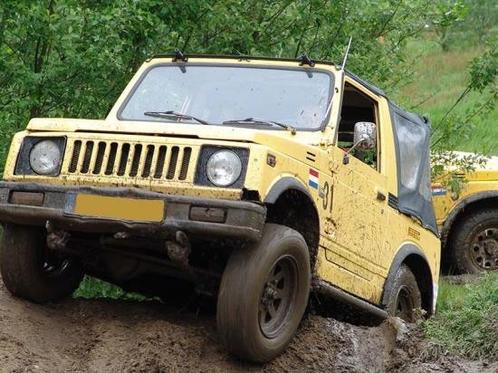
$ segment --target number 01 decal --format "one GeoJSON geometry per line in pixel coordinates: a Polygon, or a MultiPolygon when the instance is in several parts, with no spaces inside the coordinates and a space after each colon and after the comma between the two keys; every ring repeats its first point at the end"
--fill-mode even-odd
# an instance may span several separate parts
{"type": "Polygon", "coordinates": [[[323,186],[322,193],[322,205],[324,210],[327,210],[332,211],[333,189],[329,184],[327,180],[323,186]]]}

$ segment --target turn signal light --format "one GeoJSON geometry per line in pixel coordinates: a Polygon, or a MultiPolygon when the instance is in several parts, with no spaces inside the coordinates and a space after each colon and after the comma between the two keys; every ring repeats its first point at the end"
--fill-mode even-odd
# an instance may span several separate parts
{"type": "Polygon", "coordinates": [[[13,191],[10,196],[10,200],[9,200],[11,204],[25,205],[36,206],[42,206],[44,201],[44,193],[40,192],[29,192],[13,191]]]}

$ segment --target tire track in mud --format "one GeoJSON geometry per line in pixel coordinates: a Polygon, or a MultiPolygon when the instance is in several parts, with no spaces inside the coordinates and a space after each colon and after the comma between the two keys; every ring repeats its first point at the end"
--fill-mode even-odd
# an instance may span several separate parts
{"type": "Polygon", "coordinates": [[[265,366],[244,363],[227,354],[217,340],[215,320],[212,315],[196,315],[192,313],[184,313],[157,303],[133,303],[109,301],[66,300],[61,303],[41,306],[12,298],[0,284],[0,372],[161,372],[401,372],[477,372],[493,373],[498,372],[498,364],[485,366],[478,362],[469,362],[449,355],[431,353],[431,345],[423,340],[419,329],[407,326],[397,319],[390,319],[378,327],[357,326],[324,317],[310,316],[303,321],[298,334],[284,354],[265,366]]]}

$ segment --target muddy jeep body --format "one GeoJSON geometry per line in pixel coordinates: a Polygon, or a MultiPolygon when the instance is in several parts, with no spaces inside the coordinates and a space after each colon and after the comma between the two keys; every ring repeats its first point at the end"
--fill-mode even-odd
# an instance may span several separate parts
{"type": "MultiPolygon", "coordinates": [[[[187,61],[165,56],[148,60],[128,85],[105,120],[35,119],[13,139],[0,189],[0,220],[14,231],[4,236],[4,247],[29,247],[28,243],[16,243],[15,227],[24,227],[45,242],[43,252],[77,262],[79,270],[130,288],[165,290],[169,278],[181,278],[194,285],[199,291],[218,295],[218,324],[227,347],[242,357],[264,362],[284,350],[302,316],[310,288],[352,303],[383,317],[398,307],[419,305],[431,313],[435,307],[440,254],[431,202],[428,175],[427,125],[419,118],[391,104],[380,90],[329,63],[304,64],[296,60],[248,59],[192,56],[187,61]],[[222,71],[269,75],[260,79],[261,83],[282,75],[283,83],[294,81],[285,92],[275,92],[283,99],[301,99],[293,90],[300,89],[315,100],[313,109],[300,108],[286,129],[277,123],[250,120],[234,123],[211,119],[210,125],[197,124],[195,119],[155,113],[156,117],[142,117],[144,102],[134,102],[134,95],[147,95],[154,87],[144,87],[150,74],[172,68],[182,78],[202,67],[222,71]],[[378,132],[374,160],[366,161],[354,153],[351,142],[354,124],[361,121],[374,122],[378,132]],[[33,147],[46,139],[61,152],[53,173],[40,176],[31,166],[33,147]],[[214,177],[234,171],[240,162],[240,174],[229,185],[219,186],[208,177],[212,157],[221,151],[229,151],[218,156],[236,160],[222,167],[214,177]],[[255,306],[269,311],[252,333],[250,328],[255,306]],[[402,293],[416,293],[412,303],[394,304],[402,293]],[[310,89],[314,79],[323,79],[322,91],[310,89]],[[412,160],[409,176],[403,175],[404,163],[412,160]],[[412,138],[402,131],[414,127],[412,138]],[[250,347],[244,343],[253,337],[255,342],[250,347]],[[153,283],[141,281],[155,275],[153,283]],[[141,115],[132,114],[137,106],[141,115]],[[414,157],[403,151],[412,149],[414,157]],[[288,298],[278,298],[285,291],[288,298]]],[[[37,301],[48,300],[16,289],[16,275],[8,279],[12,293],[37,301]]],[[[210,104],[193,114],[184,100],[182,110],[207,120],[210,104]]],[[[204,87],[200,84],[191,93],[197,96],[204,87]]],[[[196,100],[217,96],[213,91],[196,100]]],[[[227,94],[227,106],[237,107],[237,102],[231,103],[227,94]]]]}

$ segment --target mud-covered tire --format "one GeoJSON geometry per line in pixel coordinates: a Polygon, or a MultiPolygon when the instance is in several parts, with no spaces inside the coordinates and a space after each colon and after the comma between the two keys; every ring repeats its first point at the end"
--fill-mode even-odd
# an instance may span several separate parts
{"type": "Polygon", "coordinates": [[[387,299],[386,310],[389,316],[396,316],[408,322],[415,322],[422,306],[422,299],[420,290],[416,279],[413,273],[404,263],[397,271],[391,283],[386,287],[387,295],[387,299]]]}
{"type": "Polygon", "coordinates": [[[488,250],[493,250],[493,253],[484,252],[484,254],[488,254],[484,260],[489,262],[494,261],[490,266],[489,270],[494,270],[498,269],[498,210],[494,209],[481,209],[471,213],[461,220],[455,225],[447,248],[449,251],[448,255],[451,269],[458,274],[470,273],[475,274],[488,271],[484,265],[479,265],[478,258],[479,258],[473,250],[477,247],[474,243],[480,245],[479,240],[479,236],[489,231],[493,230],[496,237],[492,237],[491,241],[494,247],[488,250]]]}
{"type": "Polygon", "coordinates": [[[311,281],[310,258],[307,245],[301,234],[289,227],[273,224],[266,224],[262,239],[252,247],[233,251],[223,275],[218,296],[217,309],[217,322],[219,335],[223,343],[229,351],[243,359],[255,362],[267,362],[283,352],[294,336],[307,306],[311,281]],[[281,297],[280,301],[276,298],[281,297]]]}
{"type": "Polygon", "coordinates": [[[0,270],[4,284],[12,295],[37,303],[43,303],[51,301],[55,301],[70,295],[79,285],[83,277],[83,270],[77,261],[70,259],[62,259],[57,261],[59,267],[47,261],[45,253],[45,231],[37,227],[32,227],[16,225],[5,225],[0,253],[0,270]]]}

